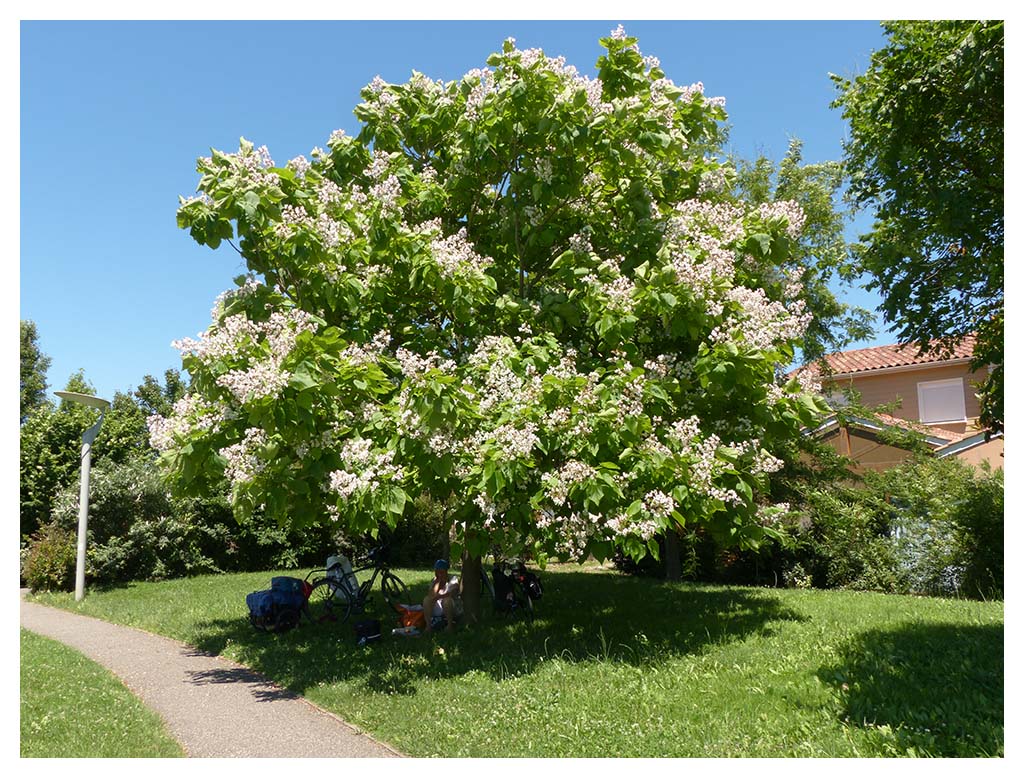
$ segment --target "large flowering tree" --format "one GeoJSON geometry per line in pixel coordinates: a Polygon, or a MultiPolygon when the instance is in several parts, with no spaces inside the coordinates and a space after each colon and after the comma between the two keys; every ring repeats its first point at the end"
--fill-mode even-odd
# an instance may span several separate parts
{"type": "Polygon", "coordinates": [[[152,439],[178,482],[196,489],[226,475],[240,516],[262,509],[294,525],[338,520],[355,532],[374,532],[426,500],[445,512],[467,567],[493,544],[560,558],[656,553],[655,536],[672,526],[699,525],[731,543],[753,545],[772,532],[785,508],[764,503],[765,477],[781,464],[771,452],[822,410],[807,384],[780,378],[809,320],[789,254],[804,219],[796,203],[738,204],[729,195],[729,172],[712,157],[720,138],[724,99],[705,97],[701,84],[677,87],[620,27],[603,41],[597,79],[509,39],[484,67],[448,83],[416,74],[404,85],[373,79],[355,113],[364,125],[357,138],[336,130],[323,148],[276,167],[266,150],[243,141],[238,152],[199,159],[199,195],[182,201],[177,218],[195,240],[212,248],[233,239],[250,272],[216,302],[210,327],[197,338],[178,342],[193,389],[168,418],[152,418],[152,439]]]}

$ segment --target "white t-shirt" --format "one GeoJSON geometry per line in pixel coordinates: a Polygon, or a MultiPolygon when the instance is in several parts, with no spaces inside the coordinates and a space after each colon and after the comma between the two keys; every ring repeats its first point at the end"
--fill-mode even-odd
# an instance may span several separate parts
{"type": "MultiPolygon", "coordinates": [[[[439,588],[438,593],[439,596],[444,596],[455,590],[459,583],[458,576],[451,575],[445,585],[439,588]]],[[[435,600],[432,607],[432,616],[444,616],[443,605],[440,600],[435,600]]],[[[456,593],[454,597],[454,602],[456,613],[461,613],[462,608],[461,597],[456,593]]]]}

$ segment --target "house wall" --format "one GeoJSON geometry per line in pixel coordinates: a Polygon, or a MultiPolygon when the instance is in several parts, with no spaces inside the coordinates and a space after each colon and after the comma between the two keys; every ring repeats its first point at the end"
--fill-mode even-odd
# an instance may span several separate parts
{"type": "Polygon", "coordinates": [[[912,455],[908,451],[883,444],[868,437],[863,437],[855,427],[848,432],[844,429],[839,430],[823,440],[838,453],[851,458],[855,464],[851,469],[860,475],[866,471],[884,471],[907,460],[912,455]]]}
{"type": "Polygon", "coordinates": [[[971,382],[980,382],[987,378],[987,373],[980,371],[971,372],[965,364],[955,365],[939,365],[873,375],[866,374],[831,382],[831,386],[846,388],[851,387],[861,394],[861,402],[868,407],[890,403],[899,397],[902,401],[899,407],[888,412],[895,417],[913,421],[920,421],[920,413],[918,405],[918,382],[943,380],[963,377],[967,422],[940,423],[935,426],[956,432],[963,432],[969,429],[974,429],[981,410],[971,382]]]}
{"type": "Polygon", "coordinates": [[[993,470],[1004,467],[1004,439],[1000,437],[966,450],[956,455],[960,460],[968,463],[980,469],[981,463],[987,461],[993,470]]]}
{"type": "MultiPolygon", "coordinates": [[[[860,475],[867,471],[883,471],[902,463],[911,457],[910,452],[881,443],[869,433],[854,428],[848,432],[843,429],[835,431],[822,440],[838,453],[854,459],[854,465],[851,469],[860,475]]],[[[966,450],[955,456],[962,461],[980,470],[985,461],[994,470],[1004,467],[1003,448],[1003,438],[1001,437],[966,450]]]]}

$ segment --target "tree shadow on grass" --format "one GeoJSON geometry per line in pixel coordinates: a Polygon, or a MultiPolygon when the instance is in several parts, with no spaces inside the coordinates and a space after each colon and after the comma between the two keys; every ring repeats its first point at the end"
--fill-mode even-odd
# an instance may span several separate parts
{"type": "Polygon", "coordinates": [[[414,638],[393,637],[389,632],[398,622],[382,608],[368,617],[380,618],[384,635],[379,642],[357,648],[351,620],[344,624],[311,624],[304,621],[299,628],[277,636],[254,631],[241,612],[238,617],[203,623],[197,645],[198,649],[221,654],[230,644],[233,657],[297,692],[317,685],[356,680],[377,694],[415,695],[421,680],[483,672],[498,681],[532,672],[541,663],[555,658],[569,663],[595,661],[641,665],[659,663],[681,655],[700,653],[712,646],[744,639],[752,635],[771,636],[781,622],[803,619],[768,590],[673,584],[612,574],[550,571],[543,574],[545,593],[533,622],[494,615],[485,603],[482,623],[458,631],[414,638]]]}
{"type": "Polygon", "coordinates": [[[1004,748],[1004,633],[1002,625],[920,624],[889,630],[871,630],[852,640],[837,663],[819,668],[819,679],[835,687],[839,695],[843,719],[850,724],[875,730],[890,738],[899,753],[944,757],[1002,756],[1004,748]]]}

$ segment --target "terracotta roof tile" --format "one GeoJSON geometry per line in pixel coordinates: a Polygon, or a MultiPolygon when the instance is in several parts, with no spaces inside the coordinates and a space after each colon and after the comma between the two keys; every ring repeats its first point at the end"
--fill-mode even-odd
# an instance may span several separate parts
{"type": "MultiPolygon", "coordinates": [[[[975,335],[968,335],[947,354],[940,356],[941,351],[932,351],[919,355],[916,343],[886,345],[834,353],[825,357],[832,371],[837,374],[859,373],[888,368],[921,364],[939,363],[951,359],[970,358],[973,354],[975,335]]],[[[818,373],[818,365],[807,365],[812,370],[818,373]]]]}

